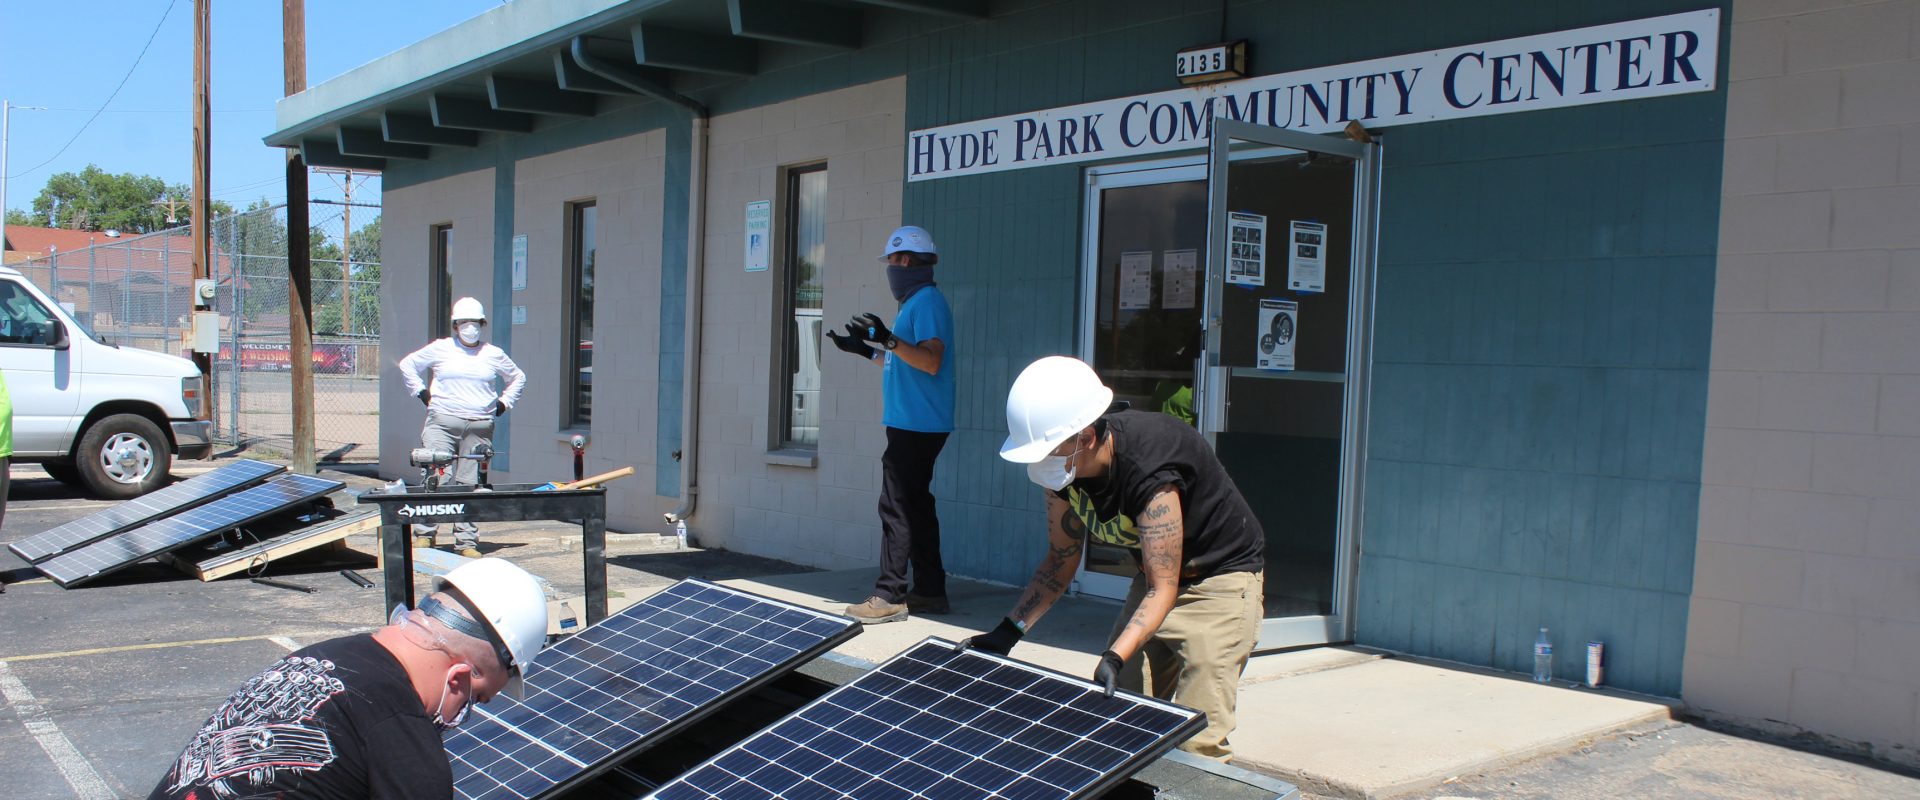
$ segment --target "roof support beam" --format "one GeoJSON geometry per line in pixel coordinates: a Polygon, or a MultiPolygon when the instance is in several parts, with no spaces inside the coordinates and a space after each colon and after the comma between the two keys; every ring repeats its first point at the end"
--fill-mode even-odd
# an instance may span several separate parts
{"type": "Polygon", "coordinates": [[[574,37],[570,47],[571,61],[593,76],[658,100],[682,107],[702,116],[706,116],[706,109],[701,103],[671,90],[662,71],[638,67],[601,58],[589,53],[586,37],[574,37]],[[655,74],[663,76],[655,79],[655,74]]]}
{"type": "Polygon", "coordinates": [[[851,0],[856,3],[912,12],[969,19],[983,19],[988,17],[988,0],[851,0]]]}
{"type": "Polygon", "coordinates": [[[494,110],[589,117],[596,113],[596,98],[592,95],[566,91],[552,84],[534,80],[496,75],[488,75],[487,84],[490,104],[494,110]]]}
{"type": "Polygon", "coordinates": [[[635,62],[643,66],[749,77],[757,72],[757,46],[750,40],[638,23],[631,28],[635,62]]]}
{"type": "Polygon", "coordinates": [[[860,47],[862,32],[862,17],[860,11],[799,0],[728,0],[727,4],[733,35],[741,37],[804,45],[851,49],[860,47]]]}
{"type": "Polygon", "coordinates": [[[431,117],[390,111],[384,111],[382,115],[382,135],[389,142],[413,144],[472,147],[478,144],[479,133],[470,130],[436,127],[431,117]]]}
{"type": "Polygon", "coordinates": [[[337,130],[337,143],[339,151],[344,155],[377,158],[402,158],[423,160],[429,157],[429,148],[423,145],[390,142],[385,139],[381,131],[369,128],[349,128],[343,126],[337,130]]]}
{"type": "Polygon", "coordinates": [[[529,114],[494,110],[486,100],[434,93],[429,101],[433,124],[439,127],[479,131],[526,133],[533,129],[533,116],[529,114]]]}
{"type": "Polygon", "coordinates": [[[304,162],[311,167],[331,167],[382,171],[385,167],[384,159],[348,155],[342,154],[334,141],[316,138],[306,138],[301,141],[300,148],[304,162]]]}

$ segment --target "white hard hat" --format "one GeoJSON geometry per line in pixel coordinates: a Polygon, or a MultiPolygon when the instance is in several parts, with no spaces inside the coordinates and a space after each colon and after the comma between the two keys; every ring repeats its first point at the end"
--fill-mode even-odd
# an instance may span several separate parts
{"type": "Polygon", "coordinates": [[[450,586],[459,590],[469,603],[468,611],[475,614],[493,634],[491,643],[503,656],[502,660],[509,670],[509,680],[503,692],[516,698],[521,695],[523,672],[544,646],[548,625],[546,597],[538,579],[523,569],[503,559],[488,557],[466,563],[448,572],[440,581],[440,589],[450,586]]]}
{"type": "Polygon", "coordinates": [[[472,297],[462,297],[454,302],[451,313],[452,321],[473,320],[485,321],[486,317],[483,306],[480,301],[472,297]]]}
{"type": "Polygon", "coordinates": [[[1091,367],[1079,359],[1065,356],[1049,356],[1033,362],[1017,378],[1008,395],[1006,410],[1009,434],[1000,450],[1001,457],[1014,463],[1035,463],[1099,418],[1112,405],[1114,392],[1102,383],[1091,367]]]}
{"type": "Polygon", "coordinates": [[[909,225],[900,227],[890,234],[879,259],[884,260],[895,253],[904,252],[911,252],[931,257],[937,261],[938,250],[930,234],[924,228],[909,225]]]}

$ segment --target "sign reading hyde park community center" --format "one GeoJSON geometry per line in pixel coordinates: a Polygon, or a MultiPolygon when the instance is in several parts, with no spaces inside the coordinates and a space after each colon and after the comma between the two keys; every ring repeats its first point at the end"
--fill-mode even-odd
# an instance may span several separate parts
{"type": "Polygon", "coordinates": [[[908,181],[916,181],[1206,147],[1216,116],[1311,133],[1337,132],[1353,120],[1372,128],[1708,91],[1716,87],[1720,11],[1704,10],[1108,100],[912,131],[907,146],[908,181]]]}

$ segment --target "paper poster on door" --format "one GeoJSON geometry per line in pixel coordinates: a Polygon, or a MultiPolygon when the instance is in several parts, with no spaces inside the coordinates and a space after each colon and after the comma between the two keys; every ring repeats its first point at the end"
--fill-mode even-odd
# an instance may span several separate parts
{"type": "Polygon", "coordinates": [[[1193,249],[1166,250],[1162,253],[1164,276],[1162,299],[1162,308],[1169,310],[1194,309],[1196,305],[1197,251],[1193,249]]]}
{"type": "Polygon", "coordinates": [[[1295,301],[1275,299],[1261,299],[1256,333],[1259,337],[1256,367],[1263,370],[1288,371],[1295,369],[1295,337],[1297,329],[1299,304],[1295,301]]]}
{"type": "Polygon", "coordinates": [[[1325,253],[1327,228],[1326,224],[1294,220],[1290,223],[1288,288],[1302,292],[1325,292],[1325,253]]]}
{"type": "Polygon", "coordinates": [[[1151,309],[1152,287],[1152,267],[1153,253],[1149,251],[1133,251],[1120,253],[1118,308],[1123,310],[1151,309]]]}
{"type": "Polygon", "coordinates": [[[1266,229],[1267,218],[1263,215],[1241,212],[1229,212],[1229,249],[1225,281],[1230,284],[1249,286],[1265,286],[1265,265],[1264,236],[1266,229]]]}

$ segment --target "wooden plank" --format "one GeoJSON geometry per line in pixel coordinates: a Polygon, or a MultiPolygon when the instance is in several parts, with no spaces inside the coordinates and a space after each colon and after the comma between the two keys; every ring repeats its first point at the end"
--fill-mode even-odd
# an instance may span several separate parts
{"type": "Polygon", "coordinates": [[[177,556],[169,555],[168,562],[203,581],[210,581],[245,571],[263,561],[268,564],[285,557],[317,548],[362,533],[377,531],[380,526],[379,509],[367,506],[348,513],[343,516],[267,538],[252,545],[192,561],[195,554],[205,556],[200,550],[177,556]]]}

